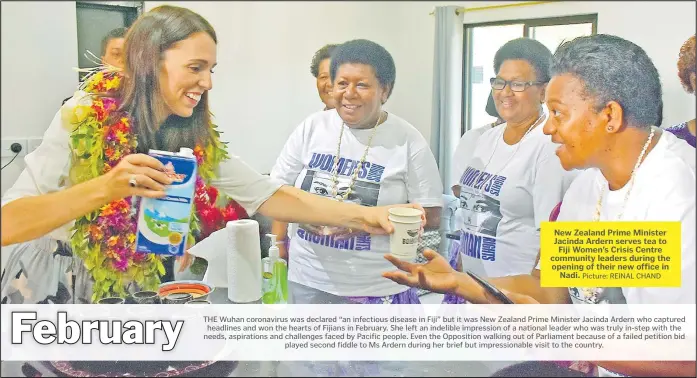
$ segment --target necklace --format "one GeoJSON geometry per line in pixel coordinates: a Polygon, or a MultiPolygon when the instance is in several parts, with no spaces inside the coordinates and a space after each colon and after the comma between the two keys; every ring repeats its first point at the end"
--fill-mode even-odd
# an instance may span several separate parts
{"type": "MultiPolygon", "coordinates": [[[[637,160],[632,172],[628,189],[625,195],[624,201],[620,212],[617,217],[617,220],[621,220],[622,217],[629,198],[630,193],[633,188],[634,183],[637,170],[642,162],[644,155],[645,155],[655,133],[653,126],[647,140],[637,160]]],[[[599,221],[602,208],[602,202],[606,192],[609,190],[609,185],[606,185],[601,192],[600,196],[597,203],[595,213],[593,220],[595,222],[599,221]]]]}
{"type": "MultiPolygon", "coordinates": [[[[524,139],[540,122],[544,116],[544,111],[533,124],[526,131],[523,136],[517,144],[516,149],[513,153],[500,169],[496,173],[491,175],[480,185],[479,189],[475,189],[476,196],[481,196],[487,183],[494,177],[498,175],[510,162],[517,152],[524,139]]],[[[501,138],[497,138],[493,151],[488,160],[482,171],[483,174],[486,170],[496,152],[499,142],[503,138],[502,134],[501,138]]]]}
{"type": "MultiPolygon", "coordinates": [[[[165,271],[162,255],[143,254],[135,251],[138,212],[137,197],[129,197],[110,202],[95,210],[76,219],[70,240],[73,253],[83,261],[85,268],[94,280],[92,302],[108,296],[126,297],[128,285],[132,283],[141,290],[156,290],[165,271]]],[[[138,139],[133,127],[133,120],[128,112],[119,110],[121,100],[118,94],[123,76],[122,72],[98,67],[90,70],[81,87],[86,93],[74,107],[64,109],[65,122],[71,124],[70,147],[79,158],[71,162],[70,177],[74,184],[84,182],[108,172],[126,156],[135,153],[138,139]]],[[[206,126],[211,139],[209,144],[199,144],[194,149],[198,170],[190,222],[186,224],[190,231],[185,243],[190,244],[203,239],[213,232],[225,227],[226,222],[240,218],[239,205],[226,195],[208,183],[214,178],[217,167],[229,157],[225,144],[220,140],[216,126],[211,123],[206,126]]]]}
{"type": "Polygon", "coordinates": [[[381,121],[382,117],[382,110],[370,136],[362,157],[358,164],[354,169],[347,191],[344,194],[338,195],[338,183],[339,165],[341,145],[344,129],[346,123],[342,123],[338,142],[336,155],[334,160],[332,181],[333,185],[332,192],[332,198],[343,202],[350,194],[356,181],[362,166],[367,156],[368,151],[372,144],[372,140],[381,121]]]}

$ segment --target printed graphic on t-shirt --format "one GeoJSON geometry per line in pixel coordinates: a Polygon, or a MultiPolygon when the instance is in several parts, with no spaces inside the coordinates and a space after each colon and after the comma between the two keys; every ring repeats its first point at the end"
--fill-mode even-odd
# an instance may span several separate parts
{"type": "Polygon", "coordinates": [[[461,177],[460,208],[462,209],[463,227],[460,240],[461,252],[470,257],[488,261],[496,261],[496,240],[497,230],[502,217],[500,210],[500,202],[497,198],[506,179],[505,176],[495,175],[468,167],[461,177]]]}
{"type": "Polygon", "coordinates": [[[495,237],[499,223],[502,217],[500,211],[500,204],[498,200],[484,194],[478,194],[473,188],[465,187],[461,189],[460,204],[461,208],[465,210],[464,219],[464,227],[469,231],[495,237]]]}
{"type": "Polygon", "coordinates": [[[599,304],[626,304],[626,300],[622,292],[621,288],[593,288],[571,287],[569,289],[569,295],[574,303],[599,304]]]}
{"type": "MultiPolygon", "coordinates": [[[[298,237],[312,243],[332,248],[341,249],[363,251],[371,249],[371,236],[366,233],[350,237],[341,237],[347,230],[343,228],[313,225],[300,225],[297,232],[298,237]]],[[[334,186],[332,181],[334,164],[334,156],[330,154],[313,153],[300,188],[309,193],[331,198],[333,194],[334,186]]],[[[384,172],[384,167],[365,160],[359,171],[356,181],[344,202],[350,202],[365,206],[377,206],[380,189],[380,181],[384,172]]],[[[343,196],[348,192],[354,171],[360,161],[340,157],[338,165],[337,186],[337,195],[343,196]]]]}
{"type": "MultiPolygon", "coordinates": [[[[332,175],[324,172],[311,170],[307,170],[305,177],[301,185],[301,189],[310,193],[326,197],[331,197],[333,193],[332,175]]],[[[356,180],[350,192],[343,202],[349,202],[365,206],[376,206],[380,189],[379,184],[356,180]]],[[[351,180],[350,177],[337,176],[337,195],[344,196],[348,192],[351,180]]]]}

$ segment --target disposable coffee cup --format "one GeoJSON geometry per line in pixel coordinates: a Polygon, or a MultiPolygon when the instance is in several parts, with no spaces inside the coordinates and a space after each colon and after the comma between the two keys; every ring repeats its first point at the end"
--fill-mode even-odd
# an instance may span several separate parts
{"type": "Polygon", "coordinates": [[[423,212],[417,209],[416,208],[392,208],[388,210],[389,214],[388,218],[394,227],[394,231],[390,237],[390,250],[392,255],[403,260],[412,260],[416,259],[423,212]]]}

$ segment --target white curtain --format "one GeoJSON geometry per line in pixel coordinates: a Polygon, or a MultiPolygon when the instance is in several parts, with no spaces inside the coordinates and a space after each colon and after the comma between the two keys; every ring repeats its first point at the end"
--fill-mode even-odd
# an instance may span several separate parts
{"type": "Polygon", "coordinates": [[[449,194],[452,181],[450,163],[451,157],[460,138],[463,88],[462,82],[464,18],[463,14],[457,14],[457,6],[445,6],[435,8],[435,33],[433,79],[432,114],[432,125],[430,145],[433,153],[437,160],[445,194],[449,194]]]}

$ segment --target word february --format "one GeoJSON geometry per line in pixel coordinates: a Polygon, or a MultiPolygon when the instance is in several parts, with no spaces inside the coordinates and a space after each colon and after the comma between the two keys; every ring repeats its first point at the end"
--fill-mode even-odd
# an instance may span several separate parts
{"type": "Polygon", "coordinates": [[[128,321],[90,320],[78,322],[74,320],[67,320],[67,312],[58,312],[56,322],[48,320],[37,320],[37,312],[12,312],[11,316],[12,336],[12,344],[22,344],[23,333],[30,333],[35,341],[41,345],[58,344],[74,344],[78,342],[85,344],[91,344],[93,340],[92,333],[97,330],[99,336],[95,338],[102,344],[155,344],[156,333],[164,333],[167,342],[161,346],[163,351],[169,351],[173,350],[183,328],[183,321],[128,321]]]}

